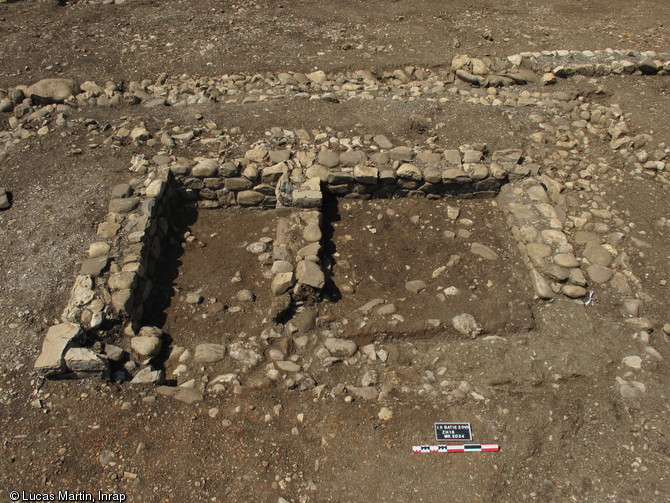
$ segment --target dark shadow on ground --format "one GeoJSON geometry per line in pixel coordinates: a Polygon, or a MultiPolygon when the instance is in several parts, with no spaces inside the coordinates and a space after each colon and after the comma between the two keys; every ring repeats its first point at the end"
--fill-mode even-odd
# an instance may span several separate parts
{"type": "Polygon", "coordinates": [[[174,208],[171,219],[170,235],[162,251],[154,277],[154,282],[150,298],[146,301],[142,321],[143,325],[162,327],[167,319],[167,310],[170,306],[173,297],[175,293],[175,281],[179,273],[179,269],[182,264],[182,256],[184,252],[184,235],[197,220],[198,216],[197,208],[193,205],[184,204],[174,208]]]}
{"type": "Polygon", "coordinates": [[[332,271],[336,262],[336,246],[333,240],[334,232],[333,222],[338,222],[342,219],[339,212],[338,199],[335,195],[325,192],[323,196],[322,210],[323,220],[323,255],[322,260],[330,266],[325,267],[326,277],[326,282],[323,291],[323,295],[328,297],[331,302],[338,302],[342,297],[340,290],[332,279],[332,271]]]}

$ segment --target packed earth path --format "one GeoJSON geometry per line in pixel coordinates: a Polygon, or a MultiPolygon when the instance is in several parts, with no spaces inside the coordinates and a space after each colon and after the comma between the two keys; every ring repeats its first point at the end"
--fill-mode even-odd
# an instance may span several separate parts
{"type": "Polygon", "coordinates": [[[660,0],[631,5],[624,2],[405,2],[102,0],[0,1],[0,356],[1,501],[185,501],[370,502],[668,501],[670,317],[668,313],[670,114],[670,5],[660,0]],[[473,439],[439,440],[434,423],[469,423],[473,439]]]}

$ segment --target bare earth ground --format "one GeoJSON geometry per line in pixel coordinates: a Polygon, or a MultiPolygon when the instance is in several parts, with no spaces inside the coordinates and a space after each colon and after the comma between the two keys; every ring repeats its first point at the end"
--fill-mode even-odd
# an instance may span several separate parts
{"type": "MultiPolygon", "coordinates": [[[[117,491],[132,501],[380,501],[470,502],[563,501],[598,502],[669,501],[670,435],[668,396],[670,343],[659,327],[666,322],[670,260],[667,233],[657,223],[667,212],[668,190],[645,177],[626,177],[626,185],[602,182],[607,202],[623,213],[650,246],[630,261],[647,295],[644,315],[661,323],[650,336],[665,360],[646,365],[636,378],[648,386],[640,400],[623,402],[613,382],[622,372],[621,358],[637,350],[632,328],[622,322],[621,305],[605,295],[588,307],[562,299],[548,304],[533,300],[526,271],[492,200],[341,202],[329,217],[334,248],[331,293],[340,292],[342,300],[322,303],[306,346],[295,353],[305,360],[330,329],[363,344],[375,339],[388,353],[388,362],[373,361],[368,367],[393,388],[384,404],[394,411],[391,421],[381,421],[376,401],[346,400],[344,394],[249,386],[240,394],[225,392],[192,406],[155,394],[151,388],[91,381],[48,381],[40,393],[44,408],[31,407],[32,369],[45,329],[59,318],[83,254],[106,210],[111,187],[127,180],[129,159],[135,153],[155,154],[150,147],[92,148],[105,124],[128,119],[156,126],[167,118],[182,126],[198,124],[196,113],[224,128],[241,127],[239,142],[254,141],[274,126],[386,135],[399,142],[424,142],[433,135],[452,145],[482,140],[491,150],[526,146],[526,136],[533,131],[523,108],[509,115],[490,107],[379,99],[371,102],[283,102],[236,105],[209,104],[173,109],[86,108],[72,117],[95,119],[98,129],[77,125],[58,134],[32,137],[12,149],[0,164],[0,185],[13,191],[13,207],[0,213],[0,499],[7,502],[9,492],[117,491]],[[502,451],[494,454],[412,455],[411,445],[432,443],[434,421],[471,421],[476,442],[499,442],[502,451]],[[430,318],[445,321],[468,306],[486,327],[488,339],[463,339],[425,324],[430,318]],[[462,257],[457,268],[429,281],[427,290],[414,298],[402,289],[415,273],[425,279],[455,253],[462,257]],[[449,203],[473,221],[470,239],[437,240],[437,233],[459,228],[444,214],[449,203]],[[389,316],[368,320],[356,309],[377,296],[395,305],[404,322],[389,316]],[[498,252],[500,261],[488,264],[470,253],[467,245],[477,240],[498,252]],[[446,125],[423,132],[412,129],[412,112],[446,125]],[[436,287],[455,286],[462,293],[443,302],[436,287]],[[518,306],[503,318],[499,305],[518,306]],[[461,397],[440,390],[466,390],[461,397]]],[[[455,53],[506,55],[525,50],[622,48],[669,50],[670,3],[662,0],[639,2],[610,1],[410,2],[139,0],[117,5],[21,1],[0,3],[0,88],[58,75],[100,82],[150,78],[163,72],[204,76],[236,72],[294,71],[447,66],[455,53]]],[[[174,249],[179,266],[167,272],[166,288],[176,290],[157,314],[175,343],[188,345],[263,330],[262,316],[253,314],[269,301],[260,262],[242,246],[274,233],[276,222],[272,210],[254,218],[233,210],[201,213],[184,225],[197,240],[174,249]],[[240,304],[233,296],[244,287],[257,294],[256,304],[240,304]],[[206,302],[196,308],[184,303],[185,294],[201,289],[206,302]],[[210,313],[215,298],[225,309],[210,313]],[[238,270],[243,281],[229,282],[238,270]]],[[[600,82],[606,92],[593,100],[621,105],[636,132],[652,132],[659,141],[670,142],[668,77],[608,77],[600,82]]],[[[310,372],[319,383],[359,385],[362,369],[338,365],[328,368],[316,366],[310,372]]],[[[573,91],[580,83],[566,80],[556,90],[573,91]]],[[[0,114],[0,127],[8,129],[9,114],[0,114]]]]}

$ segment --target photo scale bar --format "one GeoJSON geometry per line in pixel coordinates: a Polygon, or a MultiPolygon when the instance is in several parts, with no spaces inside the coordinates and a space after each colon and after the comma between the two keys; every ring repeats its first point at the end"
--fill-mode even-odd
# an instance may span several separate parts
{"type": "Polygon", "coordinates": [[[473,452],[498,452],[500,449],[499,445],[495,444],[464,444],[460,445],[420,445],[412,447],[412,453],[450,453],[473,452]]]}

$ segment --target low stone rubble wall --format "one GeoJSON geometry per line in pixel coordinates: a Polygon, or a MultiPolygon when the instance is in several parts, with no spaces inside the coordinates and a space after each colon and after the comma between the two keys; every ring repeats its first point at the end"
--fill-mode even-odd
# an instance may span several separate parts
{"type": "Polygon", "coordinates": [[[566,50],[523,52],[503,58],[489,57],[472,57],[462,54],[454,57],[449,69],[431,69],[409,66],[391,71],[376,73],[364,70],[328,74],[320,70],[308,73],[286,71],[277,73],[224,75],[215,77],[173,76],[162,74],[153,79],[120,83],[108,82],[104,84],[88,81],[79,84],[64,78],[45,79],[36,83],[0,91],[0,112],[13,111],[18,120],[34,112],[33,107],[66,102],[78,106],[114,107],[124,104],[139,105],[149,108],[164,106],[179,106],[210,102],[245,103],[285,98],[288,94],[303,99],[322,99],[335,102],[359,94],[365,99],[373,99],[378,94],[405,88],[416,94],[438,95],[445,90],[444,86],[453,82],[455,77],[471,84],[489,87],[500,87],[538,82],[550,84],[557,78],[567,78],[577,75],[595,77],[613,74],[670,75],[670,54],[660,52],[605,49],[593,51],[570,51],[566,50]]]}
{"type": "Polygon", "coordinates": [[[365,199],[413,196],[418,197],[435,197],[485,193],[494,194],[509,180],[528,176],[530,169],[522,165],[522,152],[518,150],[496,151],[489,155],[485,144],[463,145],[457,149],[409,147],[405,146],[394,147],[381,135],[367,140],[361,139],[357,146],[342,146],[338,149],[321,148],[310,143],[304,150],[269,150],[262,148],[249,149],[242,158],[201,157],[193,159],[163,157],[149,160],[139,157],[135,160],[132,170],[138,173],[154,172],[165,166],[177,178],[181,185],[179,191],[182,198],[197,201],[200,208],[216,208],[236,205],[245,206],[276,207],[278,197],[285,197],[284,205],[306,208],[320,208],[322,191],[341,197],[365,199]]]}
{"type": "MultiPolygon", "coordinates": [[[[503,59],[456,56],[449,70],[431,70],[409,67],[377,75],[364,71],[333,74],[317,71],[307,74],[229,75],[203,79],[162,75],[153,81],[101,85],[54,79],[0,91],[0,111],[11,112],[10,125],[15,131],[2,134],[8,146],[28,136],[49,134],[48,121],[57,114],[54,124],[62,127],[72,106],[115,106],[124,103],[147,107],[180,106],[204,102],[247,103],[278,99],[342,100],[383,98],[466,103],[502,107],[537,107],[530,119],[539,124],[526,149],[489,152],[484,143],[457,147],[396,145],[380,134],[348,138],[332,132],[287,131],[276,127],[242,154],[231,155],[230,136],[212,123],[190,131],[148,131],[144,124],[115,128],[100,145],[113,146],[119,142],[164,146],[170,155],[134,156],[131,169],[135,176],[127,185],[115,186],[107,215],[76,279],[60,324],[49,328],[36,368],[40,374],[108,375],[108,360],[121,359],[123,350],[114,346],[96,347],[94,331],[126,329],[136,342],[132,350],[151,358],[160,346],[160,329],[145,326],[138,330],[162,246],[169,233],[171,207],[191,201],[201,209],[241,206],[277,208],[279,220],[272,256],[272,289],[278,297],[272,312],[279,314],[292,302],[318,298],[328,275],[321,256],[321,208],[324,195],[361,199],[411,197],[471,196],[501,193],[500,200],[538,296],[547,300],[561,294],[576,299],[588,294],[589,285],[610,285],[626,298],[626,312],[636,320],[639,316],[639,281],[630,269],[626,254],[619,249],[625,234],[609,230],[625,228],[622,218],[602,200],[585,207],[574,195],[591,199],[599,178],[616,176],[615,168],[604,162],[589,165],[583,156],[593,139],[605,142],[627,168],[667,185],[668,147],[650,135],[631,133],[620,107],[591,103],[583,96],[561,92],[519,90],[509,86],[535,82],[551,85],[557,78],[594,77],[612,74],[668,75],[670,54],[608,50],[600,51],[551,51],[522,53],[503,59]],[[211,143],[218,147],[216,153],[191,159],[176,155],[178,149],[211,143]],[[454,85],[457,78],[474,86],[454,85]]],[[[147,365],[135,374],[135,383],[160,381],[160,372],[147,365]]],[[[631,236],[632,245],[644,248],[645,242],[631,236]]],[[[0,190],[0,210],[12,201],[3,202],[0,190]]]]}
{"type": "MultiPolygon", "coordinates": [[[[495,192],[507,181],[527,176],[532,169],[524,165],[521,150],[498,151],[489,156],[484,144],[437,150],[391,146],[384,136],[376,136],[342,152],[329,149],[281,150],[249,149],[242,158],[203,157],[192,159],[162,155],[147,160],[140,154],[133,158],[130,170],[136,175],[129,183],[114,186],[105,219],[97,228],[98,240],[90,245],[62,317],[62,323],[47,330],[42,352],[35,365],[40,375],[53,376],[68,372],[78,375],[109,375],[109,359],[122,358],[122,349],[108,344],[104,351],[93,349],[95,331],[123,330],[132,335],[133,349],[146,350],[144,338],[153,337],[152,342],[160,341],[160,328],[141,326],[145,303],[152,295],[153,279],[165,240],[169,237],[171,212],[175,205],[195,202],[202,210],[236,205],[276,207],[279,218],[272,256],[273,279],[270,286],[277,299],[272,309],[277,317],[293,303],[318,300],[325,284],[327,271],[321,257],[322,223],[321,205],[324,191],[337,196],[367,199],[374,197],[438,197],[451,194],[472,195],[495,192]],[[149,336],[137,334],[148,330],[158,331],[149,336]]],[[[153,382],[162,378],[160,371],[147,365],[135,376],[134,382],[153,382]]],[[[155,356],[160,343],[152,344],[145,357],[155,356]]]]}
{"type": "Polygon", "coordinates": [[[68,303],[61,317],[62,323],[49,328],[43,344],[42,352],[34,367],[41,375],[50,376],[69,371],[78,374],[98,374],[107,377],[109,370],[108,360],[89,347],[92,332],[98,330],[118,330],[128,323],[140,323],[145,303],[152,294],[153,280],[162,249],[169,233],[171,210],[177,200],[176,182],[170,171],[164,171],[162,178],[152,176],[145,180],[139,179],[114,187],[105,220],[98,225],[97,240],[90,245],[87,252],[88,257],[82,264],[74,283],[68,303]]]}

